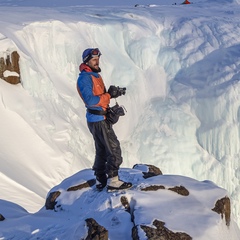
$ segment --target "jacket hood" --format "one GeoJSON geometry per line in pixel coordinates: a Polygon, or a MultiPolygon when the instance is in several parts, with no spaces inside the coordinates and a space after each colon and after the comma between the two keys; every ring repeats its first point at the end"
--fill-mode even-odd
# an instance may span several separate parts
{"type": "Polygon", "coordinates": [[[84,71],[88,72],[92,72],[92,70],[89,66],[84,63],[81,63],[79,67],[80,72],[84,71]]]}

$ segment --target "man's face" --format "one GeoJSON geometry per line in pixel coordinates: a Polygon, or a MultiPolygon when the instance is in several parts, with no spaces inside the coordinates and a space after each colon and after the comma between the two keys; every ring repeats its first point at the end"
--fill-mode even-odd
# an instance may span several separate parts
{"type": "Polygon", "coordinates": [[[96,56],[94,57],[88,61],[87,65],[93,69],[98,70],[99,70],[99,58],[100,57],[96,56]]]}

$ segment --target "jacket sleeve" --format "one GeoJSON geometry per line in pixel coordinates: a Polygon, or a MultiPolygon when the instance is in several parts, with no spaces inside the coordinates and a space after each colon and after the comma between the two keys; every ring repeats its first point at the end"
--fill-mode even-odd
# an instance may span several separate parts
{"type": "Polygon", "coordinates": [[[99,96],[95,96],[93,93],[93,84],[92,79],[90,75],[86,75],[84,76],[80,76],[78,79],[77,85],[78,91],[83,100],[87,107],[101,107],[106,108],[107,106],[110,102],[110,96],[108,93],[104,93],[99,96]]]}

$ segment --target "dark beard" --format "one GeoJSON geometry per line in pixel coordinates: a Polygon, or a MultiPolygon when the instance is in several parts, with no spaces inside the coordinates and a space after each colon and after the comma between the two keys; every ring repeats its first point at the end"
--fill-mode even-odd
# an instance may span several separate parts
{"type": "Polygon", "coordinates": [[[101,70],[99,66],[98,70],[96,69],[94,69],[90,67],[93,72],[97,73],[101,72],[101,70]]]}

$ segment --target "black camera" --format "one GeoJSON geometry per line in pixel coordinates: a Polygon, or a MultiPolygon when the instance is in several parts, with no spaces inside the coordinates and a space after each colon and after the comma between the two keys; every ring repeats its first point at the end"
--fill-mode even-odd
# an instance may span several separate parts
{"type": "Polygon", "coordinates": [[[125,95],[126,91],[126,87],[122,88],[121,89],[118,85],[117,89],[121,95],[125,95]]]}

